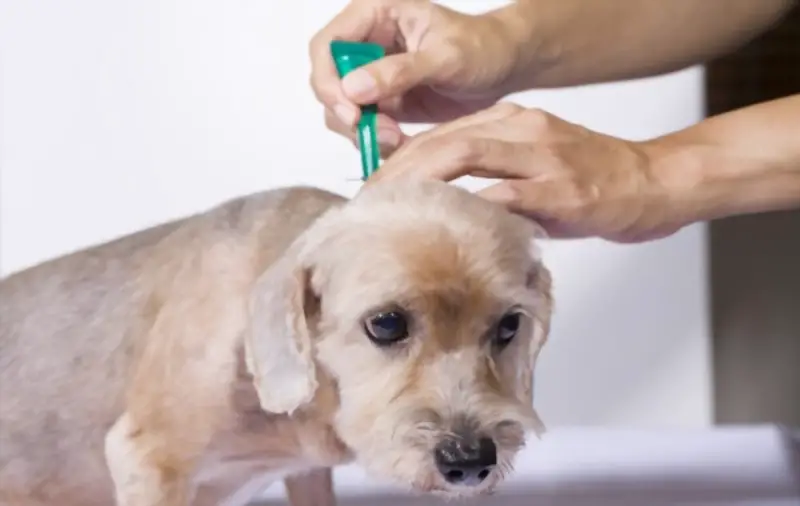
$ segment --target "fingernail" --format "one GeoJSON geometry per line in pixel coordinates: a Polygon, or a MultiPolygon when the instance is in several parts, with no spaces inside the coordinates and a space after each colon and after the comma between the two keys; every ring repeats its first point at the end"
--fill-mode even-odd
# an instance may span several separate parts
{"type": "Polygon", "coordinates": [[[397,132],[390,130],[379,130],[378,135],[378,140],[379,144],[389,147],[396,147],[400,142],[400,136],[397,132]]]}
{"type": "Polygon", "coordinates": [[[370,73],[363,69],[357,69],[348,74],[342,81],[342,86],[345,93],[348,97],[354,100],[371,100],[377,90],[377,83],[370,73]]]}
{"type": "Polygon", "coordinates": [[[353,108],[347,106],[343,104],[337,104],[334,108],[334,112],[339,119],[348,126],[353,126],[356,121],[356,114],[353,108]]]}

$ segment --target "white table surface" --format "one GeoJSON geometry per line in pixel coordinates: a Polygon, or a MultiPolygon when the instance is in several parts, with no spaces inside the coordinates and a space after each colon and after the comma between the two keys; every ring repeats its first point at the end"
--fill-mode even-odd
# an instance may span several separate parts
{"type": "MultiPolygon", "coordinates": [[[[515,473],[493,496],[449,504],[479,504],[489,506],[544,505],[641,506],[673,505],[800,506],[800,432],[773,426],[754,426],[679,430],[567,429],[550,430],[540,441],[533,440],[518,458],[515,473]]],[[[333,471],[339,506],[372,504],[421,506],[446,504],[443,500],[407,494],[397,487],[368,477],[357,466],[344,466],[333,471]]],[[[264,493],[264,504],[286,504],[282,484],[275,484],[264,493]]]]}

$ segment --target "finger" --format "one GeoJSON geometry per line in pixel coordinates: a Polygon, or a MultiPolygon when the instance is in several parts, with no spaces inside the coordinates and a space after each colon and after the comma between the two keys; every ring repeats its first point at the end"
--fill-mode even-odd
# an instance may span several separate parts
{"type": "Polygon", "coordinates": [[[360,116],[360,111],[344,94],[341,87],[341,82],[330,52],[330,43],[334,40],[352,40],[356,41],[365,39],[369,34],[376,21],[377,11],[375,3],[367,2],[350,2],[340,13],[312,38],[309,47],[312,68],[311,75],[311,85],[317,99],[329,109],[335,112],[345,124],[354,125],[360,116]]]}
{"type": "Polygon", "coordinates": [[[355,129],[341,120],[341,118],[329,109],[325,109],[324,116],[326,128],[346,138],[351,141],[355,141],[355,129]]]}
{"type": "MultiPolygon", "coordinates": [[[[386,114],[378,113],[376,118],[379,135],[385,143],[398,145],[400,140],[404,140],[408,138],[402,131],[398,123],[386,114]],[[394,141],[390,140],[392,136],[400,139],[394,141]],[[386,132],[381,136],[381,132],[386,132]]],[[[326,127],[330,130],[352,140],[356,139],[356,127],[342,122],[338,115],[326,108],[324,115],[326,127]]]]}
{"type": "MultiPolygon", "coordinates": [[[[520,107],[513,104],[503,103],[498,104],[474,114],[468,115],[458,119],[430,129],[415,135],[411,140],[414,142],[404,142],[410,139],[404,135],[403,147],[407,150],[416,150],[419,145],[430,141],[435,138],[439,138],[458,131],[465,130],[471,127],[502,119],[513,113],[520,107]]],[[[395,120],[387,116],[389,120],[396,123],[395,120]]]]}
{"type": "MultiPolygon", "coordinates": [[[[379,114],[377,123],[378,129],[377,137],[382,158],[387,158],[407,140],[408,138],[400,129],[396,122],[387,116],[379,114]]],[[[356,128],[345,124],[335,114],[328,110],[325,110],[325,123],[328,129],[346,138],[357,148],[359,148],[356,128]]]]}
{"type": "Polygon", "coordinates": [[[372,182],[388,179],[412,177],[451,180],[469,174],[478,177],[523,177],[517,174],[522,170],[522,165],[511,167],[504,165],[499,154],[505,152],[513,152],[524,156],[530,154],[531,148],[525,148],[524,143],[510,142],[491,135],[492,131],[503,131],[502,126],[510,118],[525,110],[523,107],[509,102],[502,102],[474,114],[466,116],[419,134],[396,151],[380,173],[372,182]],[[490,130],[486,127],[497,124],[501,127],[490,130]]]}
{"type": "Polygon", "coordinates": [[[500,204],[507,208],[512,212],[522,215],[535,221],[544,228],[550,238],[575,238],[588,236],[586,230],[576,224],[571,210],[574,193],[569,185],[557,180],[551,180],[538,182],[529,180],[506,180],[490,186],[477,192],[478,196],[500,204]]]}
{"type": "Polygon", "coordinates": [[[500,122],[517,114],[524,110],[524,108],[516,104],[508,102],[500,102],[492,106],[472,114],[464,116],[421,133],[417,137],[422,141],[451,134],[481,125],[488,125],[494,122],[500,122]]]}
{"type": "Polygon", "coordinates": [[[386,179],[406,178],[411,177],[450,180],[469,174],[478,177],[504,177],[497,174],[508,174],[508,167],[503,165],[498,159],[497,151],[511,151],[520,152],[526,149],[523,145],[517,145],[512,148],[507,142],[492,147],[491,138],[481,134],[479,129],[482,125],[501,124],[506,119],[523,111],[524,107],[508,102],[502,102],[479,112],[465,116],[417,135],[409,142],[405,142],[384,165],[381,171],[370,178],[370,183],[386,179]],[[476,158],[481,156],[481,152],[492,160],[497,160],[493,167],[482,166],[476,158]]]}
{"type": "Polygon", "coordinates": [[[465,103],[445,95],[436,95],[428,88],[423,87],[410,90],[407,94],[379,100],[377,103],[379,110],[387,113],[400,122],[437,124],[446,123],[493,106],[498,102],[495,98],[478,98],[465,103]]]}
{"type": "Polygon", "coordinates": [[[361,104],[371,104],[388,98],[402,95],[413,88],[428,83],[435,75],[440,67],[438,63],[439,59],[431,52],[406,52],[387,56],[351,72],[342,80],[342,89],[346,97],[354,103],[361,104]]]}
{"type": "Polygon", "coordinates": [[[525,177],[529,171],[528,166],[534,162],[535,155],[528,144],[512,143],[494,139],[462,137],[455,139],[441,137],[418,144],[410,143],[386,161],[375,182],[379,181],[403,179],[451,181],[467,175],[495,178],[512,178],[525,177]]]}
{"type": "MultiPolygon", "coordinates": [[[[380,155],[383,160],[387,159],[410,138],[403,133],[398,123],[388,116],[380,113],[377,116],[377,140],[379,145],[380,155]]],[[[357,141],[355,144],[358,149],[360,147],[357,141]]]]}

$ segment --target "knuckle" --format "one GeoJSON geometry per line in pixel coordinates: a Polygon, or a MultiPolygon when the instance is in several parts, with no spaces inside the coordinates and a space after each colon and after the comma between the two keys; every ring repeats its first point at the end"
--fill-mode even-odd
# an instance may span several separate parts
{"type": "Polygon", "coordinates": [[[380,155],[383,159],[387,159],[393,155],[397,150],[397,148],[391,146],[381,145],[379,148],[380,155]]]}
{"type": "Polygon", "coordinates": [[[372,74],[379,82],[388,83],[398,83],[407,81],[410,73],[410,65],[406,58],[397,58],[393,59],[389,59],[376,63],[372,68],[372,74]]]}
{"type": "Polygon", "coordinates": [[[313,36],[311,38],[308,45],[308,52],[313,64],[315,60],[319,53],[319,48],[322,43],[323,39],[323,31],[319,31],[313,36]]]}
{"type": "Polygon", "coordinates": [[[327,129],[351,140],[355,140],[356,138],[355,134],[350,130],[339,120],[337,116],[330,111],[326,109],[324,117],[324,122],[327,129]]]}
{"type": "Polygon", "coordinates": [[[441,127],[434,127],[417,134],[413,136],[407,144],[416,148],[421,145],[429,145],[432,141],[436,147],[440,146],[439,142],[442,137],[449,137],[447,134],[443,135],[439,132],[441,127]]]}
{"type": "Polygon", "coordinates": [[[336,131],[338,127],[338,121],[332,113],[327,109],[324,114],[324,122],[326,127],[330,130],[336,131]]]}
{"type": "Polygon", "coordinates": [[[479,162],[483,154],[490,148],[486,139],[478,138],[460,138],[452,140],[449,144],[452,160],[460,166],[468,166],[473,165],[479,162]]]}
{"type": "Polygon", "coordinates": [[[391,158],[387,158],[386,163],[390,163],[394,165],[397,165],[408,158],[418,156],[419,151],[426,152],[426,143],[418,139],[413,139],[408,142],[404,143],[395,149],[391,154],[391,158]]]}
{"type": "Polygon", "coordinates": [[[424,158],[428,156],[428,153],[433,153],[440,149],[441,149],[441,139],[434,137],[417,137],[400,149],[398,155],[401,154],[404,156],[413,155],[418,157],[421,156],[424,158]]]}
{"type": "Polygon", "coordinates": [[[584,206],[588,206],[596,203],[601,200],[602,194],[602,188],[596,182],[592,182],[583,184],[578,187],[577,194],[579,203],[584,206]]]}
{"type": "Polygon", "coordinates": [[[317,101],[328,107],[332,107],[338,102],[337,91],[338,82],[327,77],[323,74],[313,70],[309,79],[309,84],[313,94],[317,101]]]}
{"type": "Polygon", "coordinates": [[[542,133],[548,130],[551,124],[551,120],[552,116],[544,110],[537,108],[533,108],[525,111],[525,120],[529,128],[536,133],[542,133]]]}
{"type": "Polygon", "coordinates": [[[313,93],[316,99],[321,102],[324,102],[319,81],[318,74],[312,71],[312,72],[308,79],[308,82],[313,93]]]}
{"type": "Polygon", "coordinates": [[[312,67],[323,64],[321,60],[330,58],[329,49],[330,42],[334,38],[331,33],[332,27],[330,24],[317,31],[310,39],[307,47],[308,55],[311,61],[312,67]]]}
{"type": "Polygon", "coordinates": [[[599,187],[595,184],[574,179],[575,178],[569,178],[562,181],[561,188],[564,197],[564,201],[568,208],[574,211],[585,209],[595,204],[600,196],[599,191],[599,187]]]}
{"type": "Polygon", "coordinates": [[[512,209],[518,209],[522,207],[524,200],[524,192],[518,181],[512,180],[507,180],[498,184],[498,188],[496,200],[501,204],[512,209]]]}
{"type": "Polygon", "coordinates": [[[510,116],[521,113],[526,110],[523,106],[512,102],[499,102],[493,106],[494,112],[500,115],[505,116],[510,116]]]}
{"type": "Polygon", "coordinates": [[[474,72],[470,66],[464,63],[475,57],[466,48],[450,43],[444,43],[437,51],[435,64],[438,68],[436,76],[436,81],[443,83],[450,83],[451,86],[456,83],[468,83],[474,79],[474,72]]]}
{"type": "Polygon", "coordinates": [[[427,67],[426,60],[427,56],[421,53],[405,53],[401,55],[396,55],[392,58],[388,58],[375,62],[371,67],[373,75],[377,81],[380,88],[390,87],[394,93],[407,91],[409,89],[420,84],[424,78],[425,72],[421,70],[427,67]]]}

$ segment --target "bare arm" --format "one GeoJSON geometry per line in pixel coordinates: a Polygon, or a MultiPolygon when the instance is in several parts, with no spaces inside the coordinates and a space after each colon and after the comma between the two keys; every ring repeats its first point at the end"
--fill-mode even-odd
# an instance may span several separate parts
{"type": "Polygon", "coordinates": [[[759,104],[710,118],[692,127],[646,143],[654,161],[654,171],[673,195],[673,211],[688,221],[699,221],[744,214],[800,208],[800,94],[759,104]]]}
{"type": "Polygon", "coordinates": [[[333,483],[332,470],[329,468],[313,469],[305,474],[293,475],[287,476],[284,480],[285,489],[290,506],[336,506],[336,501],[333,483]]]}
{"type": "Polygon", "coordinates": [[[599,237],[622,242],[638,242],[664,237],[691,223],[744,214],[800,208],[800,94],[716,116],[683,130],[643,142],[620,139],[594,132],[541,111],[504,103],[421,133],[388,159],[370,179],[370,185],[394,179],[433,179],[450,181],[466,175],[501,179],[479,193],[485,198],[501,203],[511,210],[536,220],[553,237],[599,237]]]}
{"type": "Polygon", "coordinates": [[[494,13],[510,25],[519,43],[520,61],[511,87],[518,90],[540,87],[557,87],[649,76],[676,70],[714,58],[739,46],[766,30],[798,3],[794,0],[518,0],[513,4],[494,13]]]}

